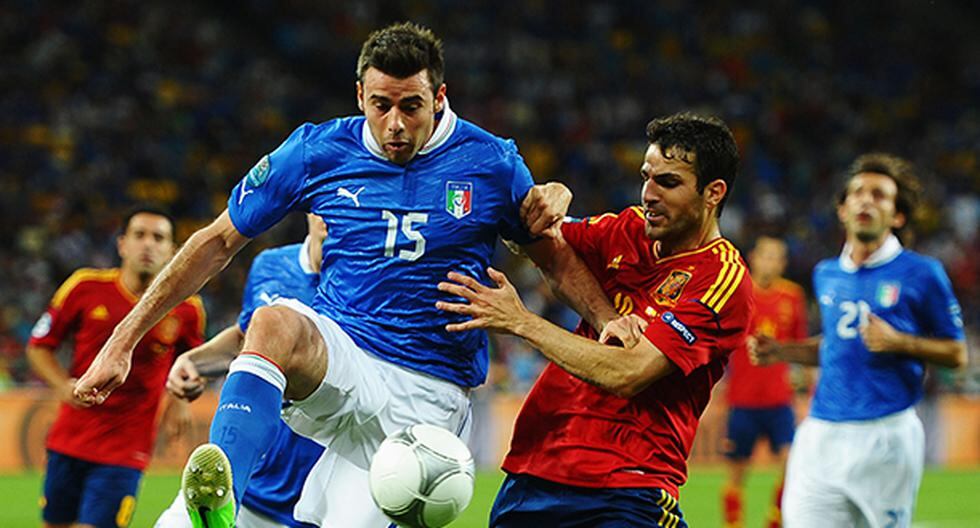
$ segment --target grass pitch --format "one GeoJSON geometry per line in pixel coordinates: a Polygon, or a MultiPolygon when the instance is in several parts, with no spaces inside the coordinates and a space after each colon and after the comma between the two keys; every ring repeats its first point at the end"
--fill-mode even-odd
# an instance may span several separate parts
{"type": "MultiPolygon", "coordinates": [[[[968,470],[930,469],[926,471],[918,502],[913,526],[917,528],[963,528],[980,526],[980,501],[976,500],[980,489],[980,467],[968,470]]],[[[721,468],[693,468],[689,482],[681,491],[680,505],[690,526],[698,528],[721,526],[719,491],[723,484],[725,475],[721,468]]],[[[32,528],[40,526],[38,503],[42,478],[40,474],[0,475],[0,494],[4,508],[0,508],[0,528],[32,528]]],[[[133,528],[150,528],[157,516],[173,500],[179,485],[179,475],[151,473],[145,477],[132,524],[133,528]]],[[[488,514],[503,474],[495,472],[483,472],[478,475],[473,502],[458,520],[450,526],[455,528],[486,527],[488,514]]],[[[776,472],[771,470],[757,470],[750,475],[747,485],[747,527],[761,527],[776,478],[776,472]]]]}

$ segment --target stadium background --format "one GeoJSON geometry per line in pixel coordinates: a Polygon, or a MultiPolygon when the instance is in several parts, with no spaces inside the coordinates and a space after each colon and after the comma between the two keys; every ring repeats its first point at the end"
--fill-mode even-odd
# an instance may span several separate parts
{"type": "MultiPolygon", "coordinates": [[[[723,233],[745,249],[756,233],[774,231],[786,237],[792,250],[788,276],[809,288],[809,271],[819,259],[838,253],[841,239],[831,205],[843,170],[856,155],[871,149],[892,151],[918,162],[927,200],[908,244],[943,261],[962,303],[971,345],[971,366],[961,371],[932,370],[922,413],[929,430],[929,461],[945,469],[926,479],[922,501],[930,497],[930,477],[955,474],[953,489],[980,489],[980,233],[980,8],[969,2],[899,0],[887,6],[843,1],[716,2],[697,6],[683,1],[559,2],[351,2],[249,0],[242,2],[5,2],[0,7],[0,444],[0,491],[26,486],[26,497],[36,497],[36,463],[51,403],[28,371],[22,350],[30,329],[56,287],[77,266],[114,266],[119,212],[135,201],[161,202],[176,214],[181,240],[222,209],[229,189],[262,154],[271,150],[299,123],[355,113],[354,68],[359,46],[371,29],[404,18],[429,25],[444,39],[450,100],[458,114],[500,135],[515,138],[537,181],[561,180],[574,190],[573,215],[620,209],[637,201],[644,125],[652,117],[685,109],[717,113],[733,127],[742,155],[739,179],[723,217],[723,233]]],[[[494,338],[491,382],[477,393],[480,422],[474,450],[486,467],[495,465],[513,410],[543,365],[542,357],[515,340],[494,338]]],[[[298,216],[255,240],[203,293],[212,334],[234,321],[248,264],[260,249],[301,239],[304,225],[298,216]]],[[[497,258],[517,282],[530,308],[571,326],[575,317],[553,300],[530,267],[501,250],[497,258]]],[[[714,405],[700,431],[691,479],[715,483],[720,406],[714,405]]],[[[183,447],[162,441],[155,472],[165,472],[183,447]]],[[[209,410],[201,403],[198,435],[204,432],[209,410]]],[[[34,516],[33,498],[14,507],[34,516]]]]}

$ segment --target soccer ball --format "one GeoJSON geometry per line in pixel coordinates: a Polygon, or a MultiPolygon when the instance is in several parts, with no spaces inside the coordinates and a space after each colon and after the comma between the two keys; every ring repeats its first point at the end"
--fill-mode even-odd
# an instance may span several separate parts
{"type": "Polygon", "coordinates": [[[447,430],[433,425],[416,424],[391,435],[384,440],[373,457],[369,475],[371,494],[378,507],[395,523],[406,528],[439,528],[454,520],[472,499],[475,472],[472,455],[462,440],[447,430]]]}

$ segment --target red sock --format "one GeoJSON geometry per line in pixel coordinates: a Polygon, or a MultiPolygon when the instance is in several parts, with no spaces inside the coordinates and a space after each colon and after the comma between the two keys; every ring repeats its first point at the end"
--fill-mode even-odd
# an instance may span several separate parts
{"type": "Polygon", "coordinates": [[[783,490],[783,484],[781,481],[776,488],[773,496],[774,502],[771,506],[766,522],[766,528],[779,528],[782,526],[781,519],[781,501],[783,490]]]}
{"type": "Polygon", "coordinates": [[[743,509],[742,490],[733,486],[726,486],[723,495],[723,506],[724,524],[725,528],[741,528],[743,521],[743,509]]]}

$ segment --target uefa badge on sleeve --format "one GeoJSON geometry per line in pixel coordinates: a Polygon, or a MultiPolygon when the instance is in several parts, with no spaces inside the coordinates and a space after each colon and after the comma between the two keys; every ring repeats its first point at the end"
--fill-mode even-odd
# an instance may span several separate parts
{"type": "Polygon", "coordinates": [[[468,215],[472,211],[473,184],[470,182],[460,182],[448,181],[446,187],[446,198],[445,207],[447,212],[457,219],[460,219],[468,215]]]}

